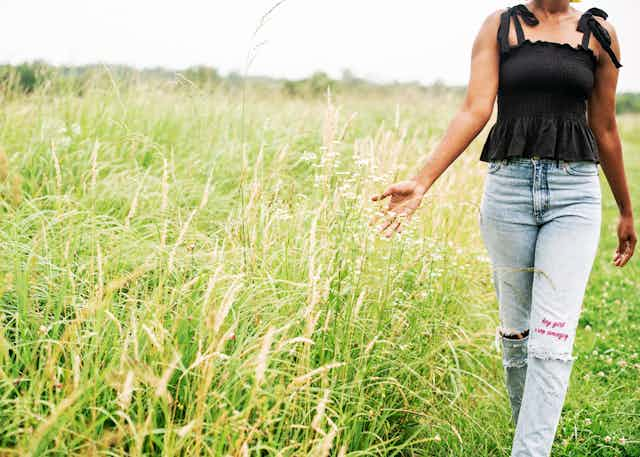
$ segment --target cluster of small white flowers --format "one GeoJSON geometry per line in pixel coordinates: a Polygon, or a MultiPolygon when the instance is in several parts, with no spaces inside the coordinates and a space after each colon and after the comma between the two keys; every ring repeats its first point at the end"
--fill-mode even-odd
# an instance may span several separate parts
{"type": "Polygon", "coordinates": [[[63,120],[57,119],[48,119],[42,123],[41,130],[41,140],[45,142],[53,141],[56,146],[62,148],[68,148],[71,144],[73,140],[72,137],[80,135],[82,131],[81,127],[78,123],[74,123],[68,128],[63,120]]]}
{"type": "Polygon", "coordinates": [[[444,257],[442,253],[437,251],[434,251],[431,255],[431,260],[435,261],[442,260],[444,257]]]}
{"type": "Polygon", "coordinates": [[[291,220],[292,216],[288,209],[284,207],[278,207],[273,210],[273,217],[275,220],[284,221],[291,220]]]}
{"type": "Polygon", "coordinates": [[[308,151],[304,151],[301,155],[299,159],[300,161],[307,162],[311,162],[317,160],[317,156],[314,152],[308,151]]]}
{"type": "MultiPolygon", "coordinates": [[[[627,441],[624,437],[620,437],[619,439],[618,437],[618,442],[620,445],[624,445],[628,442],[627,441]]],[[[604,437],[603,440],[606,443],[611,443],[613,439],[611,436],[608,435],[604,437]]]]}
{"type": "Polygon", "coordinates": [[[353,192],[354,187],[351,181],[349,180],[344,180],[338,188],[338,191],[343,198],[347,200],[353,200],[357,198],[358,197],[354,191],[353,192]]]}
{"type": "Polygon", "coordinates": [[[389,178],[384,176],[379,176],[373,175],[368,178],[369,181],[373,183],[380,184],[385,184],[390,182],[389,178]]]}

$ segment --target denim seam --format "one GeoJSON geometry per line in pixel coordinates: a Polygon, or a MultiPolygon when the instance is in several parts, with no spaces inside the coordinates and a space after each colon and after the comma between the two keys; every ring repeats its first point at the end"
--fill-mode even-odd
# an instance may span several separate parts
{"type": "Polygon", "coordinates": [[[550,205],[550,193],[548,179],[548,168],[543,166],[542,171],[541,182],[542,198],[543,196],[542,211],[544,213],[549,209],[550,205]]]}
{"type": "Polygon", "coordinates": [[[541,165],[536,163],[534,159],[532,159],[533,167],[532,180],[531,187],[533,202],[533,214],[535,219],[538,220],[539,218],[539,210],[540,206],[539,202],[538,181],[539,172],[541,165]]]}

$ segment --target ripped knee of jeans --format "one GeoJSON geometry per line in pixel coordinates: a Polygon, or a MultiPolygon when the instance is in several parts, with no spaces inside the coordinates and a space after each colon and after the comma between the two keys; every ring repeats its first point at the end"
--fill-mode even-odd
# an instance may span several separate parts
{"type": "Polygon", "coordinates": [[[505,368],[518,368],[526,366],[528,354],[528,341],[529,329],[521,330],[497,327],[496,332],[496,346],[499,339],[501,342],[503,358],[503,364],[505,368]]]}
{"type": "Polygon", "coordinates": [[[570,352],[558,350],[552,350],[544,348],[529,348],[529,355],[538,359],[547,360],[555,360],[567,362],[572,362],[578,358],[575,356],[570,352]]]}
{"type": "Polygon", "coordinates": [[[503,338],[508,339],[518,340],[525,339],[529,334],[529,329],[521,330],[523,331],[518,331],[515,329],[503,328],[499,328],[498,330],[500,334],[503,338]]]}

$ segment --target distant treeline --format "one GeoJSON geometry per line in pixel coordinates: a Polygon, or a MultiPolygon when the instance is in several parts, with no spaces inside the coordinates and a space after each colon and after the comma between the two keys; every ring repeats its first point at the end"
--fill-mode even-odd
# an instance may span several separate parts
{"type": "MultiPolygon", "coordinates": [[[[42,61],[36,61],[17,65],[0,65],[0,93],[6,97],[17,94],[27,94],[37,90],[60,91],[71,91],[81,96],[89,87],[102,83],[112,84],[116,82],[120,85],[156,80],[173,82],[205,89],[216,89],[225,87],[239,87],[246,83],[257,84],[265,87],[280,90],[290,97],[323,97],[328,87],[335,92],[346,90],[352,91],[391,90],[401,87],[411,87],[433,92],[450,92],[462,96],[467,88],[463,86],[450,86],[438,81],[430,85],[426,85],[415,82],[401,83],[397,82],[381,84],[357,77],[349,70],[344,70],[340,79],[333,79],[323,72],[317,72],[306,78],[295,80],[251,76],[247,78],[235,71],[223,76],[214,68],[206,66],[196,66],[181,70],[170,70],[163,68],[136,69],[125,65],[105,65],[55,66],[42,61]]],[[[617,113],[640,112],[640,93],[627,92],[617,94],[617,113]]]]}
{"type": "Polygon", "coordinates": [[[630,93],[621,93],[617,95],[616,106],[616,111],[619,113],[631,112],[636,113],[640,112],[640,93],[630,93]]]}
{"type": "Polygon", "coordinates": [[[410,87],[432,92],[446,92],[459,95],[464,93],[465,88],[461,86],[449,86],[439,82],[426,86],[417,82],[399,82],[380,84],[356,77],[348,69],[343,72],[340,79],[333,79],[323,72],[316,72],[307,78],[291,80],[259,76],[244,77],[238,72],[232,72],[223,77],[215,68],[204,66],[196,66],[181,70],[171,70],[163,68],[138,69],[123,65],[54,66],[41,61],[15,65],[0,65],[0,93],[6,95],[28,93],[38,90],[59,91],[72,91],[80,95],[88,88],[116,82],[120,86],[148,81],[169,81],[179,85],[196,87],[202,89],[213,89],[241,87],[246,83],[259,86],[266,89],[278,90],[291,97],[324,97],[329,86],[334,94],[343,91],[387,91],[405,87],[410,87]]]}

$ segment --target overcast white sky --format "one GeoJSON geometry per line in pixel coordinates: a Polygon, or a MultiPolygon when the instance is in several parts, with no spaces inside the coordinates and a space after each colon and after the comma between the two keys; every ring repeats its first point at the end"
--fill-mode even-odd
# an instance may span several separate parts
{"type": "MultiPolygon", "coordinates": [[[[401,0],[286,0],[273,14],[257,36],[255,43],[265,41],[250,68],[250,74],[302,78],[319,69],[337,77],[348,67],[357,75],[380,81],[417,80],[427,83],[439,79],[452,84],[466,84],[469,73],[469,61],[472,42],[484,18],[493,10],[518,3],[503,0],[461,1],[401,0]]],[[[211,65],[224,73],[234,70],[242,71],[252,34],[261,17],[277,0],[107,0],[0,0],[0,61],[13,63],[40,58],[56,64],[109,63],[124,63],[140,67],[162,66],[177,69],[197,64],[211,65]]],[[[619,90],[640,90],[640,52],[636,49],[640,44],[640,2],[636,0],[586,0],[575,5],[580,11],[596,5],[608,12],[621,40],[623,67],[620,74],[619,90]]]]}

